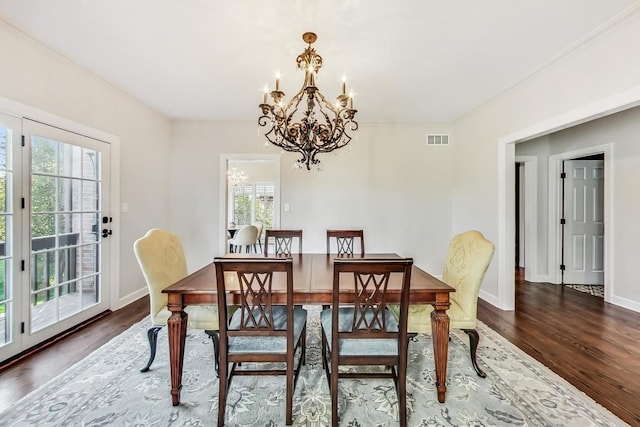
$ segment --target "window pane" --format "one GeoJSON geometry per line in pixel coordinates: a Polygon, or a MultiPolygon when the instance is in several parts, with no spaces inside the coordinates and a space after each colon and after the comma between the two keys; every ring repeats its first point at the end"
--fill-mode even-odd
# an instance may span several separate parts
{"type": "Polygon", "coordinates": [[[81,210],[82,208],[81,201],[82,203],[82,181],[77,179],[59,178],[58,201],[58,211],[66,211],[81,210]]]}
{"type": "Polygon", "coordinates": [[[58,160],[59,168],[59,175],[67,177],[82,177],[82,149],[81,147],[59,142],[58,160]]]}
{"type": "Polygon", "coordinates": [[[7,204],[7,191],[6,193],[7,185],[7,175],[6,171],[2,170],[0,172],[0,212],[7,212],[9,208],[7,204]]]}
{"type": "Polygon", "coordinates": [[[32,207],[32,212],[53,212],[55,209],[55,203],[57,179],[58,178],[50,176],[34,175],[32,177],[32,195],[31,199],[32,207]]]}
{"type": "Polygon", "coordinates": [[[100,154],[94,150],[86,149],[86,147],[83,151],[83,164],[82,162],[83,170],[82,177],[86,179],[92,179],[96,180],[99,179],[98,166],[100,163],[100,154]]]}
{"type": "Polygon", "coordinates": [[[58,142],[36,135],[32,135],[32,173],[56,174],[57,170],[57,150],[58,142]]]}

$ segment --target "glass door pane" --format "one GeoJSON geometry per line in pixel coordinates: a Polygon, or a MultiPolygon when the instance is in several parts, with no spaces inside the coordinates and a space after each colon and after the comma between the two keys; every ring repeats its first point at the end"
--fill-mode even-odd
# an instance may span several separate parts
{"type": "Polygon", "coordinates": [[[20,334],[20,294],[15,291],[21,287],[14,281],[17,260],[15,254],[20,252],[19,242],[15,239],[16,233],[19,229],[19,222],[20,218],[15,216],[15,207],[19,199],[14,190],[16,171],[20,166],[20,162],[14,162],[14,153],[19,149],[21,141],[21,120],[17,118],[0,114],[0,361],[20,351],[21,347],[20,334]]]}
{"type": "Polygon", "coordinates": [[[29,317],[28,331],[35,340],[40,340],[70,327],[108,308],[108,293],[103,288],[106,257],[108,253],[103,247],[106,243],[101,234],[103,213],[106,209],[103,196],[106,192],[104,171],[108,171],[108,144],[38,123],[30,122],[28,137],[30,152],[31,191],[30,196],[30,235],[28,307],[29,317]]]}
{"type": "Polygon", "coordinates": [[[31,330],[35,331],[77,313],[86,308],[99,302],[99,276],[100,272],[98,227],[101,180],[98,168],[101,154],[94,150],[76,146],[33,134],[31,140],[32,157],[31,166],[32,170],[31,217],[32,238],[31,269],[31,330]]]}

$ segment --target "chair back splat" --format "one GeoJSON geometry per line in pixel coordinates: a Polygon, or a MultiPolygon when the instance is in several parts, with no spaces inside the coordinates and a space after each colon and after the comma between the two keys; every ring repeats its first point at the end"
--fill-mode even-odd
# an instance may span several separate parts
{"type": "Polygon", "coordinates": [[[332,400],[332,425],[338,425],[338,378],[388,378],[393,379],[398,395],[400,426],[406,426],[406,378],[408,345],[407,320],[411,272],[413,262],[412,258],[376,259],[336,258],[334,264],[332,306],[321,312],[323,366],[326,372],[330,387],[332,400]],[[339,371],[339,365],[376,365],[382,368],[378,371],[339,371]],[[351,286],[353,290],[353,300],[346,305],[340,305],[340,295],[351,286]],[[390,300],[389,290],[391,286],[401,287],[400,299],[390,300]],[[400,304],[400,315],[398,319],[386,308],[389,303],[400,304]]]}
{"type": "Polygon", "coordinates": [[[302,230],[288,230],[282,229],[276,230],[272,229],[265,231],[264,255],[268,257],[269,249],[269,244],[271,240],[273,240],[274,248],[274,254],[277,256],[288,256],[296,252],[295,251],[294,239],[297,239],[297,253],[302,253],[302,230]]]}
{"type": "Polygon", "coordinates": [[[337,252],[333,252],[341,256],[348,255],[354,255],[355,240],[359,238],[360,246],[360,254],[365,254],[364,241],[364,235],[363,230],[326,230],[326,253],[331,254],[331,238],[335,239],[337,252]]]}
{"type": "Polygon", "coordinates": [[[286,375],[286,399],[285,420],[287,425],[292,424],[293,394],[300,369],[305,361],[306,325],[307,313],[305,309],[293,305],[293,287],[292,258],[262,258],[216,258],[214,262],[216,270],[217,293],[227,298],[218,298],[218,306],[220,329],[220,342],[218,426],[224,425],[226,401],[231,380],[234,375],[286,375]],[[260,369],[260,364],[276,362],[285,363],[285,369],[264,367],[260,369]],[[296,352],[299,353],[297,366],[294,366],[296,352]],[[234,304],[237,309],[229,310],[229,304],[234,304]]]}

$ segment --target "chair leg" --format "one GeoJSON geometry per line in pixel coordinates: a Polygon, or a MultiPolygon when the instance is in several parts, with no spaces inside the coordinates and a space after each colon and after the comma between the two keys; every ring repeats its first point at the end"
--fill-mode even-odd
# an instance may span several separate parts
{"type": "Polygon", "coordinates": [[[482,378],[486,378],[486,373],[480,369],[477,363],[476,356],[477,350],[479,343],[479,336],[478,332],[474,329],[461,329],[469,336],[470,346],[470,354],[473,367],[477,374],[482,378]]]}
{"type": "Polygon", "coordinates": [[[153,326],[148,329],[147,333],[150,347],[150,357],[145,367],[140,370],[140,372],[148,372],[155,358],[157,345],[157,337],[158,333],[162,326],[153,326]]]}
{"type": "Polygon", "coordinates": [[[332,426],[339,426],[338,403],[338,391],[339,393],[338,381],[339,377],[338,372],[338,358],[337,354],[332,356],[331,363],[331,382],[330,386],[332,402],[331,410],[332,412],[332,426]]]}
{"type": "Polygon", "coordinates": [[[216,330],[205,330],[205,334],[209,335],[212,340],[214,349],[214,366],[216,374],[216,377],[220,378],[219,365],[219,344],[218,331],[216,330]]]}
{"type": "Polygon", "coordinates": [[[327,354],[327,342],[324,330],[321,330],[321,344],[322,358],[322,362],[323,368],[325,372],[329,387],[331,387],[331,374],[329,370],[327,354]]]}
{"type": "MultiPolygon", "coordinates": [[[[286,379],[286,406],[285,425],[291,425],[293,419],[292,415],[294,380],[294,354],[287,354],[286,379]]],[[[291,351],[295,352],[295,348],[291,351]]]]}
{"type": "Polygon", "coordinates": [[[220,357],[221,355],[219,378],[219,386],[218,421],[217,426],[224,426],[226,406],[227,391],[229,386],[228,365],[225,353],[226,349],[221,352],[220,357]]]}

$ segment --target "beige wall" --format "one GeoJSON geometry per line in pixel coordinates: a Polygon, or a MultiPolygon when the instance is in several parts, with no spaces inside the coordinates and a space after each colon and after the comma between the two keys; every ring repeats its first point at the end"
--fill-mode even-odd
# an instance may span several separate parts
{"type": "MultiPolygon", "coordinates": [[[[353,141],[351,147],[320,157],[326,169],[321,172],[292,169],[296,156],[288,152],[281,157],[281,205],[288,204],[291,209],[287,212],[281,209],[281,228],[303,228],[304,251],[325,252],[326,228],[364,228],[367,252],[397,252],[415,258],[415,262],[440,275],[450,237],[451,217],[452,147],[426,147],[426,133],[448,133],[451,128],[445,125],[369,124],[360,125],[357,141],[353,141]]],[[[255,123],[180,121],[173,123],[173,153],[170,171],[171,227],[186,238],[187,252],[195,254],[189,266],[195,268],[211,260],[219,251],[221,235],[219,224],[225,206],[220,206],[220,155],[235,153],[260,155],[278,153],[275,148],[264,149],[263,138],[258,136],[255,123]]]]}

